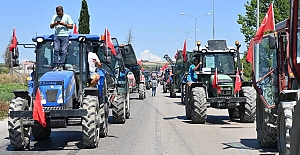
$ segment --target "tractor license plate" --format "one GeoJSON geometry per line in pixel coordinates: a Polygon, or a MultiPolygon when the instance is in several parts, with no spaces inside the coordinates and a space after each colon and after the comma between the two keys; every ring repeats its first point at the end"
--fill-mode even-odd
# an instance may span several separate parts
{"type": "Polygon", "coordinates": [[[229,102],[228,107],[236,107],[238,105],[235,103],[230,103],[229,102]]]}

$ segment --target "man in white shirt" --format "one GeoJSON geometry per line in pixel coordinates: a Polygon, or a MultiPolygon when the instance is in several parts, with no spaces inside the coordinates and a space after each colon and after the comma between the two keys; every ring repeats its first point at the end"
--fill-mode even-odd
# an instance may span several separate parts
{"type": "Polygon", "coordinates": [[[96,71],[97,67],[101,68],[102,66],[102,65],[97,55],[93,51],[93,47],[90,45],[87,46],[88,55],[88,59],[90,75],[90,79],[91,77],[92,79],[90,86],[91,87],[95,87],[97,84],[100,78],[99,73],[98,75],[96,71]]]}

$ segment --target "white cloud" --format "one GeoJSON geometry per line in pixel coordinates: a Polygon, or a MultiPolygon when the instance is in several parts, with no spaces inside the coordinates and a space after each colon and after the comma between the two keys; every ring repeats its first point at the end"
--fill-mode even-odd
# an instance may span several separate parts
{"type": "Polygon", "coordinates": [[[161,61],[162,61],[162,58],[152,53],[148,50],[143,50],[145,51],[141,52],[138,61],[140,59],[145,60],[149,60],[150,62],[161,61]]]}

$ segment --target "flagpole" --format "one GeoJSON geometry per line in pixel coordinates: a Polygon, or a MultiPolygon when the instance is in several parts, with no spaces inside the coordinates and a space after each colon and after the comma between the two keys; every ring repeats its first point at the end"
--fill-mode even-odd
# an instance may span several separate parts
{"type": "MultiPolygon", "coordinates": [[[[256,44],[254,49],[256,50],[252,53],[254,54],[253,56],[254,60],[253,64],[254,64],[255,80],[257,80],[252,82],[256,82],[259,78],[259,57],[260,59],[259,52],[259,44],[256,44]]],[[[259,11],[260,13],[259,8],[259,0],[257,0],[257,24],[256,22],[257,26],[257,32],[259,28],[259,15],[260,15],[259,11]]]]}

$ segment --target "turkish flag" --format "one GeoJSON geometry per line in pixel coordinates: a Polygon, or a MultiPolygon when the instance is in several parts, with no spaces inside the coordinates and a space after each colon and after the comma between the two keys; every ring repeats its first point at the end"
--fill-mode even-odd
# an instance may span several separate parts
{"type": "Polygon", "coordinates": [[[221,90],[220,91],[220,86],[218,84],[218,77],[217,68],[216,68],[213,81],[212,83],[212,87],[215,88],[219,89],[218,90],[218,94],[220,94],[221,90]]]}
{"type": "Polygon", "coordinates": [[[271,3],[267,13],[264,18],[258,30],[257,31],[255,36],[254,39],[255,44],[257,44],[261,42],[263,37],[264,32],[271,31],[275,31],[275,22],[274,18],[273,3],[271,3]]]}
{"type": "Polygon", "coordinates": [[[235,83],[234,93],[236,93],[240,91],[241,89],[242,84],[240,76],[240,73],[238,69],[237,68],[235,83]]]}
{"type": "Polygon", "coordinates": [[[78,34],[78,32],[77,27],[75,22],[74,25],[73,34],[78,34]]]}
{"type": "Polygon", "coordinates": [[[13,28],[13,36],[11,44],[9,48],[9,51],[12,52],[13,52],[13,50],[17,47],[18,41],[17,43],[16,32],[15,28],[13,28]]]}
{"type": "Polygon", "coordinates": [[[174,57],[177,61],[178,55],[178,51],[176,51],[176,55],[175,53],[174,57]]]}
{"type": "Polygon", "coordinates": [[[107,46],[111,49],[111,53],[115,56],[117,55],[116,50],[115,52],[114,46],[112,42],[110,34],[106,26],[105,31],[105,35],[104,33],[105,37],[105,42],[107,46]]]}
{"type": "Polygon", "coordinates": [[[253,58],[254,44],[252,43],[254,43],[252,39],[250,42],[250,44],[248,48],[247,56],[246,57],[246,61],[252,64],[253,62],[253,58]]]}
{"type": "Polygon", "coordinates": [[[185,63],[186,61],[186,54],[187,56],[186,51],[186,41],[185,39],[184,44],[182,54],[184,61],[185,63]]]}
{"type": "Polygon", "coordinates": [[[36,97],[34,101],[33,116],[33,120],[38,121],[45,129],[46,125],[46,120],[45,113],[43,109],[43,107],[41,103],[40,91],[38,87],[36,94],[36,97]]]}
{"type": "Polygon", "coordinates": [[[168,68],[168,63],[165,63],[162,67],[163,71],[165,68],[168,68]]]}
{"type": "Polygon", "coordinates": [[[140,67],[142,64],[142,59],[137,62],[140,67]]]}

